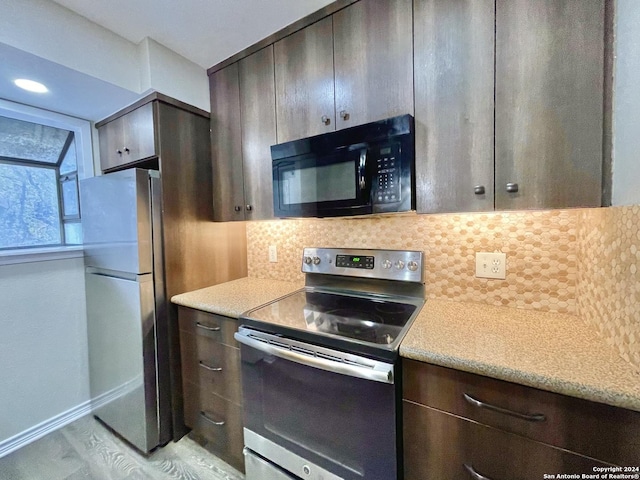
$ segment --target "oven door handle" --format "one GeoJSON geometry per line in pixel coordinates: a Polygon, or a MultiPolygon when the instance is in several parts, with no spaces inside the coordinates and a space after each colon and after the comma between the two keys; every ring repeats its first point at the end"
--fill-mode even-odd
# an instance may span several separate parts
{"type": "Polygon", "coordinates": [[[257,340],[242,332],[235,332],[234,337],[238,342],[267,354],[271,355],[303,365],[308,366],[335,373],[346,375],[357,378],[390,384],[394,384],[394,377],[393,366],[394,365],[369,359],[365,360],[372,366],[361,366],[321,357],[305,353],[274,345],[265,341],[257,340]]]}

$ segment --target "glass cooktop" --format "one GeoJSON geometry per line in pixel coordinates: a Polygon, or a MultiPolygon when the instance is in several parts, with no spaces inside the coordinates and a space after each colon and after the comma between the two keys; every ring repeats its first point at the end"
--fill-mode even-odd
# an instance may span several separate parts
{"type": "MultiPolygon", "coordinates": [[[[331,339],[342,343],[343,348],[350,343],[362,344],[389,350],[396,350],[410,322],[418,312],[423,303],[422,299],[401,298],[379,295],[366,295],[336,293],[306,288],[245,313],[242,317],[242,323],[267,331],[305,340],[312,341],[317,344],[331,346],[336,344],[331,339]]],[[[358,350],[358,347],[345,348],[358,350]]]]}

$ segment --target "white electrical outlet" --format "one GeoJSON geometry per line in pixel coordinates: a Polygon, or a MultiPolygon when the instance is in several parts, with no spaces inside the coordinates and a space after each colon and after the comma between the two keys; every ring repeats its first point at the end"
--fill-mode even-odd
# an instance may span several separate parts
{"type": "Polygon", "coordinates": [[[278,262],[277,257],[277,249],[276,245],[269,245],[268,253],[269,255],[269,262],[274,263],[278,262]]]}
{"type": "Polygon", "coordinates": [[[506,279],[506,254],[499,252],[476,252],[476,277],[481,278],[506,279]]]}

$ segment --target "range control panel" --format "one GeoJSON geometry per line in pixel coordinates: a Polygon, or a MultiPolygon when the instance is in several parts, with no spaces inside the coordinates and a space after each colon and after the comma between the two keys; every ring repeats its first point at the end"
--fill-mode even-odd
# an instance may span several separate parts
{"type": "Polygon", "coordinates": [[[342,255],[338,254],[336,257],[336,267],[354,268],[358,268],[373,269],[375,262],[375,256],[346,255],[342,255]]]}
{"type": "Polygon", "coordinates": [[[304,248],[302,262],[302,272],[307,273],[325,274],[382,279],[423,283],[423,253],[418,251],[356,249],[315,248],[304,248]]]}

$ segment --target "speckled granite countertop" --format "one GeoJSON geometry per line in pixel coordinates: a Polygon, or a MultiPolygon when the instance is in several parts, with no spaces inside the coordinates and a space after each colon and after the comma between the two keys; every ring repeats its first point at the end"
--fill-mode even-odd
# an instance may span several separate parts
{"type": "Polygon", "coordinates": [[[241,313],[292,292],[304,286],[302,282],[288,282],[246,277],[209,287],[173,296],[170,300],[176,304],[212,313],[238,318],[241,313]]]}
{"type": "MultiPolygon", "coordinates": [[[[478,374],[589,400],[640,411],[640,371],[621,358],[613,347],[606,344],[595,329],[571,315],[478,304],[429,299],[400,345],[400,356],[478,374]]],[[[271,301],[303,287],[302,282],[286,282],[245,277],[240,279],[174,296],[171,302],[184,306],[236,318],[245,311],[271,301]]]]}
{"type": "Polygon", "coordinates": [[[401,344],[400,353],[403,357],[461,370],[585,399],[640,411],[640,371],[621,358],[613,347],[608,345],[594,328],[588,326],[577,317],[570,315],[440,300],[428,300],[401,344]]]}

